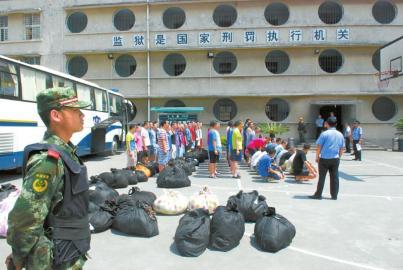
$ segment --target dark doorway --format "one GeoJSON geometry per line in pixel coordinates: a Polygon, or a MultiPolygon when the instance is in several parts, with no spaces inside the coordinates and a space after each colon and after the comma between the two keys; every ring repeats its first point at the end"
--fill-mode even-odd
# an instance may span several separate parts
{"type": "Polygon", "coordinates": [[[342,107],[341,105],[328,105],[326,106],[322,106],[320,109],[320,113],[325,121],[330,117],[332,111],[337,119],[337,129],[342,132],[343,130],[342,107]]]}

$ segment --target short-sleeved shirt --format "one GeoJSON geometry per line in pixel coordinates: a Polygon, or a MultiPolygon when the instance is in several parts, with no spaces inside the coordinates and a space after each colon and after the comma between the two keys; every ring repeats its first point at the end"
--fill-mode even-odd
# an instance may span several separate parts
{"type": "Polygon", "coordinates": [[[253,166],[257,166],[258,163],[261,157],[264,157],[262,156],[266,155],[266,153],[262,151],[256,151],[256,153],[254,153],[251,159],[251,165],[253,166]]]}
{"type": "Polygon", "coordinates": [[[307,161],[306,155],[303,150],[297,150],[296,154],[293,160],[293,170],[295,175],[296,175],[300,174],[303,170],[305,161],[307,161]]]}
{"type": "Polygon", "coordinates": [[[316,126],[317,127],[321,127],[319,128],[323,127],[324,121],[324,119],[322,118],[317,118],[315,122],[316,126]]]}
{"type": "Polygon", "coordinates": [[[143,151],[143,142],[141,134],[141,132],[142,131],[138,132],[135,133],[136,147],[138,151],[139,152],[143,151]]]}
{"type": "Polygon", "coordinates": [[[157,144],[156,134],[155,130],[151,129],[148,130],[148,131],[151,145],[156,146],[157,144]]]}
{"type": "Polygon", "coordinates": [[[360,140],[362,136],[363,132],[361,127],[357,127],[353,129],[353,131],[352,136],[353,140],[360,140]]]}
{"type": "Polygon", "coordinates": [[[126,136],[126,151],[128,152],[132,152],[136,150],[136,145],[134,137],[132,133],[130,132],[128,132],[126,136]]]}
{"type": "Polygon", "coordinates": [[[287,152],[282,155],[281,156],[279,160],[278,165],[281,166],[285,163],[285,161],[290,159],[292,155],[291,153],[287,151],[287,152]]]}
{"type": "Polygon", "coordinates": [[[141,137],[144,137],[144,140],[145,146],[150,146],[151,144],[149,134],[147,130],[143,127],[141,129],[141,137]]]}
{"type": "Polygon", "coordinates": [[[220,136],[218,131],[214,129],[210,129],[209,131],[208,142],[208,150],[210,151],[214,151],[216,150],[220,152],[222,149],[220,136]],[[215,149],[213,143],[216,142],[216,147],[215,149]]]}
{"type": "Polygon", "coordinates": [[[341,149],[345,146],[345,142],[344,137],[341,132],[337,131],[336,128],[332,127],[326,131],[321,134],[316,143],[316,144],[321,146],[321,149],[320,158],[325,159],[331,159],[340,158],[339,153],[341,149]]]}
{"type": "Polygon", "coordinates": [[[232,141],[233,129],[231,126],[229,129],[228,127],[227,134],[227,143],[228,149],[232,149],[232,141]]]}
{"type": "Polygon", "coordinates": [[[260,176],[265,177],[269,176],[269,169],[271,166],[272,160],[269,156],[268,154],[264,154],[260,159],[257,165],[258,169],[258,172],[260,176]]]}
{"type": "Polygon", "coordinates": [[[234,128],[232,136],[232,149],[236,150],[238,147],[238,150],[242,150],[242,138],[243,138],[241,133],[239,129],[238,128],[234,128]]]}

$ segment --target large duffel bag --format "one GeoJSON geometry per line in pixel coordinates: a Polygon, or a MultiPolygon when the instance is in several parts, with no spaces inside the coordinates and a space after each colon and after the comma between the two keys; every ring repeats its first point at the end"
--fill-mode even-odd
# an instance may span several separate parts
{"type": "Polygon", "coordinates": [[[237,209],[237,206],[228,201],[227,206],[219,206],[216,210],[212,218],[210,228],[210,243],[209,245],[212,249],[220,251],[228,251],[238,246],[244,234],[245,230],[245,224],[243,216],[237,209]]]}
{"type": "Polygon", "coordinates": [[[257,220],[258,216],[256,212],[259,208],[258,205],[263,207],[266,203],[265,201],[265,197],[261,196],[259,198],[259,193],[255,190],[251,192],[247,193],[246,193],[241,190],[237,194],[230,197],[229,197],[228,201],[230,201],[238,206],[238,209],[242,214],[244,216],[245,222],[254,222],[257,220]]]}
{"type": "Polygon", "coordinates": [[[206,210],[211,214],[213,214],[215,210],[219,205],[219,201],[216,195],[211,192],[209,188],[206,185],[201,191],[197,193],[190,197],[188,207],[189,210],[193,210],[195,209],[202,208],[206,210]]]}
{"type": "Polygon", "coordinates": [[[128,185],[136,185],[138,182],[137,176],[135,172],[134,171],[130,169],[125,168],[121,170],[121,172],[126,178],[128,182],[128,185]]]}
{"type": "Polygon", "coordinates": [[[180,167],[173,165],[169,165],[165,167],[163,171],[159,173],[157,180],[157,186],[160,188],[178,188],[187,187],[191,185],[191,183],[189,179],[184,170],[180,167]]]}
{"type": "Polygon", "coordinates": [[[136,171],[142,171],[147,177],[147,178],[151,177],[151,172],[145,165],[141,163],[137,163],[136,167],[136,171]]]}
{"type": "Polygon", "coordinates": [[[8,215],[9,213],[13,208],[17,199],[18,199],[20,192],[20,190],[13,185],[10,184],[0,185],[0,235],[1,237],[5,237],[7,236],[8,224],[8,215]]]}
{"type": "Polygon", "coordinates": [[[188,199],[183,195],[177,191],[172,190],[166,191],[168,190],[164,190],[164,194],[158,197],[155,201],[153,207],[156,212],[160,214],[169,215],[176,215],[184,213],[187,209],[188,205],[188,199]]]}
{"type": "Polygon", "coordinates": [[[284,217],[276,213],[275,208],[269,207],[257,221],[255,225],[254,232],[257,245],[264,251],[272,252],[276,252],[290,245],[292,241],[296,234],[296,230],[293,224],[284,217]]]}
{"type": "Polygon", "coordinates": [[[148,178],[144,171],[138,170],[136,170],[135,173],[137,177],[137,179],[139,183],[142,182],[147,182],[148,180],[148,178]]]}
{"type": "Polygon", "coordinates": [[[107,200],[111,201],[116,200],[119,195],[119,193],[115,190],[114,189],[109,187],[106,183],[102,181],[100,177],[95,176],[91,176],[93,177],[90,177],[89,198],[90,202],[92,202],[99,206],[103,204],[107,200]]]}
{"type": "Polygon", "coordinates": [[[111,226],[113,222],[114,215],[116,214],[116,203],[114,202],[107,201],[102,205],[101,205],[97,211],[89,213],[89,218],[90,228],[92,233],[98,233],[103,232],[109,229],[111,226]]]}
{"type": "Polygon", "coordinates": [[[128,205],[123,207],[118,210],[116,215],[113,221],[112,228],[129,235],[144,237],[151,237],[155,236],[159,234],[157,219],[153,210],[151,206],[144,202],[137,201],[134,205],[128,205]]]}
{"type": "Polygon", "coordinates": [[[149,205],[153,205],[154,201],[156,200],[156,196],[154,193],[147,191],[142,191],[137,187],[132,187],[128,192],[128,194],[121,194],[117,200],[117,204],[120,206],[125,205],[133,205],[138,201],[142,202],[146,202],[149,205]]]}
{"type": "Polygon", "coordinates": [[[182,256],[191,257],[197,257],[201,255],[206,249],[208,247],[210,234],[210,219],[208,211],[203,209],[196,209],[186,214],[180,219],[178,227],[177,227],[174,239],[175,244],[178,251],[182,256]]]}

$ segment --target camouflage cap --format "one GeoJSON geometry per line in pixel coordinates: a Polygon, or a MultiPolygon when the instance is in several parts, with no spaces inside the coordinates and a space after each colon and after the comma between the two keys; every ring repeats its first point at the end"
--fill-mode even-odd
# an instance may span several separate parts
{"type": "Polygon", "coordinates": [[[85,101],[79,101],[77,96],[73,88],[69,87],[57,87],[53,88],[47,89],[39,93],[36,98],[37,104],[38,113],[49,111],[52,109],[60,109],[64,107],[80,108],[84,108],[89,107],[92,103],[85,101]]]}

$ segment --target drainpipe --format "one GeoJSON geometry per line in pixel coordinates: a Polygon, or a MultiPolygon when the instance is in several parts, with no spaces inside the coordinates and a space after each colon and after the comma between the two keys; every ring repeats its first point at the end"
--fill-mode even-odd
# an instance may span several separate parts
{"type": "Polygon", "coordinates": [[[147,0],[147,12],[146,16],[147,40],[147,120],[150,121],[151,97],[151,77],[150,79],[151,73],[150,53],[150,25],[149,27],[150,19],[150,0],[147,0]]]}

